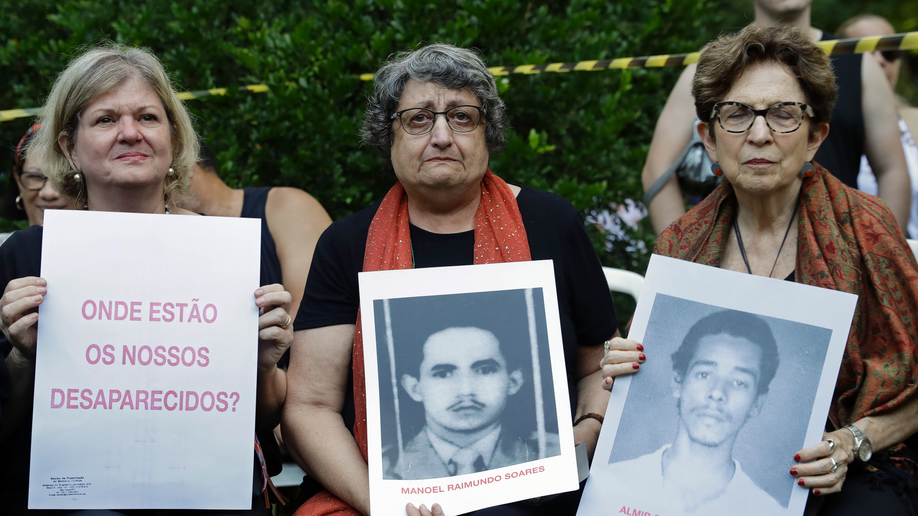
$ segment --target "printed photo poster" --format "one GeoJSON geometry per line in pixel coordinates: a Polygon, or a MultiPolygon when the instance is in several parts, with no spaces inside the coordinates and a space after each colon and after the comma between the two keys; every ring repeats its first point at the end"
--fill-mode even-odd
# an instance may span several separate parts
{"type": "Polygon", "coordinates": [[[249,509],[252,503],[258,316],[254,293],[259,285],[260,221],[248,219],[53,210],[45,213],[41,273],[48,283],[48,293],[39,311],[29,503],[31,509],[249,509]]]}
{"type": "Polygon", "coordinates": [[[367,386],[368,438],[371,507],[374,515],[404,516],[406,504],[440,504],[448,514],[460,514],[479,509],[578,489],[578,480],[567,379],[552,261],[527,262],[360,273],[361,315],[367,386]]]}
{"type": "Polygon", "coordinates": [[[802,515],[808,494],[789,473],[796,451],[820,442],[857,300],[856,295],[766,278],[654,255],[651,259],[640,300],[633,319],[630,337],[642,343],[648,358],[637,374],[616,379],[578,515],[615,514],[651,516],[704,515],[802,515]]]}

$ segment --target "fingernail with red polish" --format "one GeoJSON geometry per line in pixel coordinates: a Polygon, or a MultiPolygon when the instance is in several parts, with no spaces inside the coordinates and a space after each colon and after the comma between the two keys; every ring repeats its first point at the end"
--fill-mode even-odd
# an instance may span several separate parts
{"type": "Polygon", "coordinates": [[[820,490],[818,489],[814,489],[813,492],[816,495],[820,495],[820,490]]]}
{"type": "Polygon", "coordinates": [[[644,361],[646,360],[646,358],[645,354],[641,353],[639,356],[639,360],[644,361]]]}
{"type": "Polygon", "coordinates": [[[794,456],[794,460],[797,462],[800,462],[801,458],[799,454],[797,454],[794,456]]]}
{"type": "Polygon", "coordinates": [[[801,486],[805,486],[805,483],[803,479],[799,479],[797,483],[801,486]]]}
{"type": "Polygon", "coordinates": [[[643,351],[644,349],[644,347],[640,344],[637,345],[637,350],[639,351],[643,351]]]}
{"type": "Polygon", "coordinates": [[[794,476],[797,476],[798,472],[796,468],[791,468],[790,470],[790,474],[794,476]]]}
{"type": "Polygon", "coordinates": [[[634,370],[635,369],[636,370],[640,368],[640,364],[636,363],[635,362],[632,366],[634,370]]]}

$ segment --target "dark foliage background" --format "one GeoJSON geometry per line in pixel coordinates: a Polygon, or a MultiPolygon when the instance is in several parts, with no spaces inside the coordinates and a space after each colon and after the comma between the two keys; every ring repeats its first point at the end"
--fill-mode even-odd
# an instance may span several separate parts
{"type": "MultiPolygon", "coordinates": [[[[216,153],[222,175],[230,186],[291,185],[311,192],[336,220],[369,204],[386,192],[394,180],[377,156],[359,145],[358,132],[370,83],[359,81],[358,74],[375,71],[390,53],[437,41],[478,48],[490,66],[548,63],[694,51],[717,34],[744,26],[753,17],[751,0],[573,0],[565,2],[507,2],[496,0],[462,0],[450,2],[403,0],[215,2],[202,0],[127,2],[122,0],[0,0],[0,109],[40,107],[54,79],[80,47],[105,39],[151,48],[163,62],[180,91],[230,86],[228,94],[188,102],[198,129],[216,153]],[[236,90],[239,85],[265,83],[271,91],[257,94],[236,90]]],[[[509,144],[503,155],[492,156],[491,169],[506,179],[559,193],[585,213],[642,197],[640,173],[656,119],[680,70],[673,68],[499,77],[499,84],[511,116],[509,144]]],[[[917,30],[918,10],[915,0],[821,0],[814,5],[813,25],[832,31],[850,15],[869,11],[887,16],[900,31],[917,30]]],[[[601,229],[589,227],[604,264],[643,272],[654,237],[648,223],[626,233],[626,240],[610,246],[601,229]]],[[[32,121],[18,119],[0,123],[0,186],[9,189],[12,148],[32,121]]],[[[906,71],[899,91],[914,98],[914,82],[906,71]]],[[[23,222],[0,219],[0,231],[22,226],[23,222]]]]}

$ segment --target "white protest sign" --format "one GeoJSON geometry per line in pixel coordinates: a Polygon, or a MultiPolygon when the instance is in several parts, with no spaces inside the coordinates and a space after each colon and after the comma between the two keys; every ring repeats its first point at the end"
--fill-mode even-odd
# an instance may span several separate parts
{"type": "Polygon", "coordinates": [[[254,294],[259,285],[260,220],[170,215],[151,215],[53,210],[46,212],[43,234],[41,274],[49,286],[39,314],[29,497],[30,509],[251,508],[252,496],[258,317],[254,294]]]}
{"type": "Polygon", "coordinates": [[[821,441],[858,296],[852,294],[746,274],[655,255],[651,259],[628,337],[643,343],[647,359],[636,374],[616,378],[578,515],[619,514],[634,516],[678,516],[684,514],[774,516],[802,515],[809,491],[787,472],[795,465],[794,453],[821,441]]]}
{"type": "Polygon", "coordinates": [[[417,505],[439,503],[447,514],[460,514],[487,507],[575,490],[579,486],[553,264],[549,261],[524,262],[360,273],[361,318],[366,374],[368,439],[371,508],[374,515],[404,515],[407,502],[417,505]]]}

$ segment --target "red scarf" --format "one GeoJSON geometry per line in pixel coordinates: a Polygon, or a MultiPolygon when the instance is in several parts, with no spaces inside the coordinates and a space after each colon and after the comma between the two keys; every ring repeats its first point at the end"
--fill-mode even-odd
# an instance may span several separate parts
{"type": "MultiPolygon", "coordinates": [[[[526,232],[514,194],[507,184],[488,169],[481,183],[481,199],[475,215],[475,237],[474,264],[531,261],[531,256],[526,232]]],[[[371,223],[368,234],[363,266],[363,272],[412,268],[413,264],[407,196],[401,183],[397,182],[383,199],[371,223]]],[[[363,456],[367,460],[366,393],[361,317],[358,311],[352,358],[353,374],[353,392],[355,403],[356,419],[353,431],[363,456]]],[[[323,491],[310,499],[296,511],[295,516],[358,515],[361,514],[327,491],[323,491]]]]}

